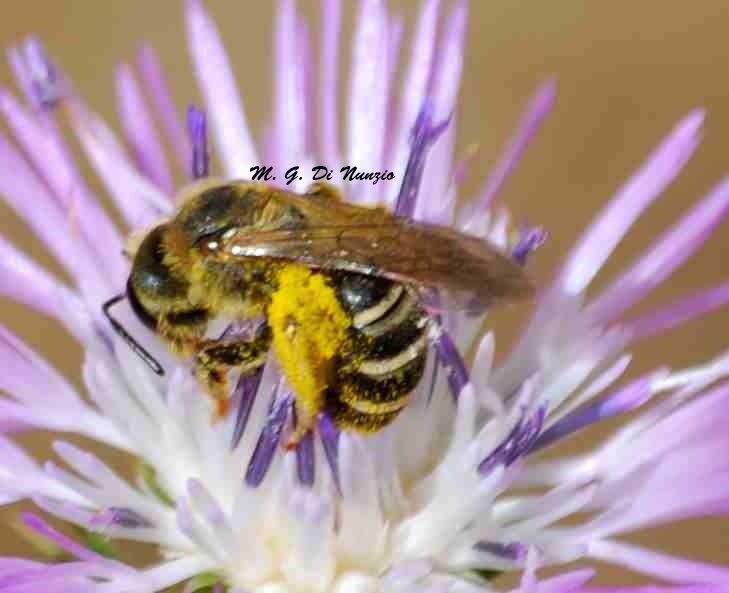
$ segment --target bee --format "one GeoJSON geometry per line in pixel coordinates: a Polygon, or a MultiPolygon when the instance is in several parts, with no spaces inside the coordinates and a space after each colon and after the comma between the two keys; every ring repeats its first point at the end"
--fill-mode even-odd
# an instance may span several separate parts
{"type": "MultiPolygon", "coordinates": [[[[250,374],[262,366],[272,348],[295,395],[296,429],[291,442],[295,444],[313,425],[319,413],[326,412],[340,429],[374,433],[392,421],[406,404],[424,373],[434,306],[479,312],[494,304],[531,296],[533,287],[521,267],[488,243],[445,227],[417,223],[393,215],[382,208],[369,208],[346,203],[335,187],[317,182],[301,195],[256,182],[205,180],[184,188],[176,215],[149,230],[133,250],[133,261],[125,295],[139,321],[164,339],[176,355],[191,357],[199,384],[214,399],[218,418],[226,414],[230,392],[228,378],[231,369],[250,374]],[[221,317],[239,321],[261,320],[258,328],[247,336],[206,337],[211,320],[221,317]]],[[[109,307],[125,296],[121,295],[103,306],[116,330],[159,375],[163,369],[108,313],[109,307]]]]}

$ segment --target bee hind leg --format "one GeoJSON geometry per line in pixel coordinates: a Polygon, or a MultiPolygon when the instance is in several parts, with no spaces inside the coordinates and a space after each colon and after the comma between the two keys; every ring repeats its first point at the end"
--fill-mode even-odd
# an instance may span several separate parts
{"type": "Polygon", "coordinates": [[[228,372],[234,369],[239,369],[244,373],[252,372],[264,363],[270,346],[270,332],[266,329],[263,333],[249,341],[207,340],[200,343],[195,360],[195,373],[199,383],[212,398],[216,406],[214,417],[218,420],[227,414],[229,404],[230,392],[228,378],[228,372]]]}

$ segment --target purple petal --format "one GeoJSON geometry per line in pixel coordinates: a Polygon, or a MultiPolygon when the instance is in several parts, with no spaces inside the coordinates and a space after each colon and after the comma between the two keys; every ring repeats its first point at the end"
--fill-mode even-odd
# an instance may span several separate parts
{"type": "Polygon", "coordinates": [[[320,95],[319,108],[319,120],[321,127],[321,154],[325,163],[330,167],[339,168],[341,160],[341,151],[339,143],[337,92],[338,87],[339,51],[339,43],[341,27],[341,0],[322,0],[321,5],[322,19],[321,50],[321,63],[319,79],[320,95]]]}
{"type": "Polygon", "coordinates": [[[297,45],[297,55],[299,66],[300,87],[303,101],[304,150],[307,155],[314,151],[314,106],[315,102],[313,73],[314,67],[310,27],[305,17],[300,16],[297,23],[296,35],[297,45]]]}
{"type": "Polygon", "coordinates": [[[319,419],[319,434],[321,439],[322,447],[334,481],[335,486],[340,495],[342,491],[339,472],[339,441],[340,433],[330,418],[325,414],[320,414],[319,419]]]}
{"type": "Polygon", "coordinates": [[[285,169],[300,162],[305,153],[306,143],[306,104],[299,52],[299,23],[293,0],[280,0],[275,25],[275,66],[276,70],[275,83],[274,122],[273,140],[275,144],[274,152],[277,158],[278,168],[285,169]]]}
{"type": "MultiPolygon", "coordinates": [[[[397,179],[403,179],[409,155],[412,133],[427,94],[427,87],[432,71],[439,10],[441,0],[427,0],[420,14],[410,52],[410,60],[404,79],[400,99],[396,130],[394,133],[392,155],[388,162],[397,179]]],[[[392,203],[397,195],[397,186],[391,183],[388,187],[388,201],[392,203]]]]}
{"type": "Polygon", "coordinates": [[[10,574],[33,570],[34,569],[43,569],[46,565],[42,563],[21,558],[7,557],[0,557],[0,580],[10,574]]]}
{"type": "Polygon", "coordinates": [[[522,418],[503,442],[487,457],[479,464],[478,471],[482,474],[488,474],[495,466],[502,465],[508,467],[532,449],[541,431],[546,413],[546,405],[541,405],[532,416],[527,419],[522,418]]]}
{"type": "Polygon", "coordinates": [[[19,145],[52,191],[55,199],[69,214],[84,236],[97,257],[97,263],[101,257],[111,279],[124,276],[128,267],[121,253],[122,239],[114,224],[90,191],[74,162],[73,156],[53,115],[49,113],[32,114],[10,94],[0,90],[0,110],[19,145]],[[99,235],[105,237],[103,252],[97,239],[99,235]]]}
{"type": "Polygon", "coordinates": [[[74,330],[75,318],[63,305],[76,307],[80,313],[83,309],[83,304],[72,292],[44,269],[0,236],[0,294],[59,320],[76,335],[74,330]]]}
{"type": "Polygon", "coordinates": [[[464,59],[464,49],[466,40],[468,16],[468,3],[462,0],[454,6],[448,17],[440,47],[436,55],[436,61],[433,68],[432,76],[429,82],[429,94],[433,95],[434,111],[434,117],[438,119],[445,119],[452,114],[456,106],[464,59]]]}
{"type": "Polygon", "coordinates": [[[187,124],[191,147],[192,145],[190,168],[192,179],[198,179],[203,178],[208,176],[210,171],[209,160],[206,117],[205,112],[190,104],[187,113],[187,124]]]}
{"type": "Polygon", "coordinates": [[[637,339],[647,338],[659,335],[729,303],[729,281],[716,287],[700,291],[688,297],[676,301],[666,306],[635,318],[623,322],[623,326],[637,339]]]}
{"type": "Polygon", "coordinates": [[[438,224],[451,224],[455,205],[449,188],[452,182],[452,163],[456,137],[455,112],[463,65],[468,9],[466,1],[462,0],[455,5],[448,17],[440,47],[437,53],[432,76],[429,82],[429,94],[433,102],[433,117],[436,122],[451,118],[451,126],[447,128],[443,137],[435,142],[430,158],[424,169],[422,189],[414,215],[415,220],[438,224]]]}
{"type": "Polygon", "coordinates": [[[480,541],[474,547],[478,550],[509,561],[521,562],[526,559],[527,549],[526,545],[516,542],[505,544],[504,543],[480,541]]]}
{"type": "Polygon", "coordinates": [[[279,443],[282,431],[292,404],[292,397],[290,394],[280,399],[273,398],[266,423],[257,442],[248,466],[245,477],[246,484],[251,487],[257,487],[263,480],[267,472],[279,443]]]}
{"type": "Polygon", "coordinates": [[[30,568],[13,573],[9,573],[0,577],[0,587],[3,593],[67,593],[71,590],[75,593],[92,593],[98,591],[98,583],[114,576],[107,571],[101,570],[97,564],[92,562],[65,562],[58,564],[37,564],[34,568],[30,568]]]}
{"type": "Polygon", "coordinates": [[[112,526],[130,529],[149,528],[154,526],[148,520],[132,509],[119,507],[111,507],[101,512],[95,514],[91,519],[90,523],[92,527],[101,528],[112,526]]]}
{"type": "Polygon", "coordinates": [[[250,167],[260,164],[243,109],[230,62],[214,23],[204,8],[200,0],[186,0],[186,17],[190,52],[198,82],[204,98],[213,136],[216,141],[225,176],[233,178],[250,178],[250,167]]]}
{"type": "Polygon", "coordinates": [[[150,45],[143,45],[137,53],[137,63],[145,89],[148,93],[157,116],[169,140],[169,144],[173,150],[181,167],[186,170],[189,165],[190,144],[184,128],[176,110],[165,74],[156,51],[150,45]]]}
{"type": "Polygon", "coordinates": [[[26,525],[43,535],[58,545],[66,551],[81,560],[92,561],[108,562],[104,557],[82,546],[70,538],[53,528],[37,515],[30,513],[22,513],[21,516],[26,525]]]}
{"type": "Polygon", "coordinates": [[[426,98],[416,122],[412,136],[412,148],[395,203],[394,215],[409,218],[413,217],[418,205],[418,195],[420,190],[422,177],[428,150],[450,123],[449,119],[434,125],[431,119],[432,115],[432,106],[426,98]]]}
{"type": "Polygon", "coordinates": [[[672,583],[693,583],[720,584],[725,588],[729,578],[729,569],[725,566],[716,565],[688,560],[632,544],[602,540],[592,542],[590,546],[590,555],[594,558],[625,567],[637,572],[649,575],[672,583]]]}
{"type": "Polygon", "coordinates": [[[14,398],[32,403],[39,403],[44,402],[64,406],[80,406],[82,401],[73,388],[64,377],[39,356],[21,340],[5,327],[0,326],[0,366],[5,370],[0,377],[0,389],[14,398]]]}
{"type": "Polygon", "coordinates": [[[666,186],[675,178],[694,152],[700,141],[700,130],[704,117],[704,110],[695,110],[679,122],[641,167],[599,213],[572,250],[554,283],[555,288],[572,295],[581,293],[596,275],[616,246],[642,213],[661,193],[666,186]]]}
{"type": "Polygon", "coordinates": [[[50,110],[57,106],[62,96],[63,91],[60,76],[55,66],[48,57],[40,41],[35,37],[29,37],[22,43],[22,52],[25,62],[27,73],[25,80],[29,82],[30,95],[33,99],[32,103],[41,109],[50,110]]]}
{"type": "Polygon", "coordinates": [[[31,228],[46,245],[51,253],[66,269],[84,290],[93,295],[105,294],[109,290],[107,282],[95,265],[83,238],[74,227],[72,216],[60,209],[42,181],[38,178],[27,162],[14,148],[4,136],[0,135],[0,193],[6,201],[31,228]]]}
{"type": "Polygon", "coordinates": [[[513,259],[522,265],[525,265],[528,257],[532,253],[542,246],[547,239],[548,235],[546,231],[540,227],[531,227],[524,225],[520,232],[520,236],[518,242],[514,247],[511,254],[513,259]]]}
{"type": "Polygon", "coordinates": [[[593,403],[588,404],[564,417],[542,433],[536,440],[531,448],[530,452],[535,452],[586,427],[610,417],[634,410],[648,400],[652,394],[651,387],[655,378],[655,372],[630,383],[617,391],[593,403]]]}
{"type": "Polygon", "coordinates": [[[314,444],[313,431],[307,431],[298,444],[296,450],[297,472],[300,483],[305,486],[313,486],[315,479],[315,467],[314,444]]]}
{"type": "Polygon", "coordinates": [[[134,155],[136,163],[140,171],[170,196],[174,191],[174,186],[168,162],[161,144],[161,140],[143,94],[130,65],[122,63],[117,69],[115,75],[118,115],[127,141],[134,155]]]}
{"type": "Polygon", "coordinates": [[[729,178],[726,178],[673,227],[663,234],[637,261],[590,304],[588,311],[598,322],[608,323],[619,317],[621,313],[639,301],[654,288],[659,285],[667,278],[699,248],[729,212],[729,178]]]}
{"type": "MultiPolygon", "coordinates": [[[[534,593],[589,593],[593,590],[582,587],[595,575],[595,570],[590,568],[573,571],[548,578],[540,580],[533,589],[534,593]]],[[[513,589],[507,593],[526,593],[524,588],[520,586],[518,589],[513,589]]],[[[660,593],[656,591],[645,591],[641,592],[635,589],[632,593],[660,593]]],[[[631,593],[628,591],[618,591],[616,590],[611,593],[631,593]]],[[[709,593],[696,591],[692,593],[709,593]]]]}
{"type": "Polygon", "coordinates": [[[235,424],[231,442],[231,450],[236,449],[244,433],[259,387],[260,382],[263,374],[264,366],[262,365],[252,373],[248,374],[242,374],[239,378],[233,394],[233,398],[238,404],[235,424]]]}
{"type": "Polygon", "coordinates": [[[449,386],[453,398],[457,400],[463,388],[469,383],[469,379],[465,364],[450,336],[445,331],[441,331],[435,342],[435,346],[438,358],[438,362],[446,369],[449,386]]]}
{"type": "Polygon", "coordinates": [[[456,116],[452,115],[442,136],[435,141],[424,169],[420,193],[413,218],[418,221],[434,224],[449,226],[453,224],[456,205],[456,196],[453,190],[453,176],[452,165],[456,141],[457,127],[456,116]]]}
{"type": "Polygon", "coordinates": [[[169,197],[160,191],[158,187],[146,179],[138,172],[137,168],[129,159],[124,149],[106,123],[77,99],[70,106],[69,112],[74,130],[88,159],[100,177],[118,209],[123,215],[129,226],[133,228],[148,225],[162,215],[171,212],[171,203],[169,197]]]}
{"type": "Polygon", "coordinates": [[[553,78],[540,86],[518,124],[516,132],[510,141],[506,149],[487,179],[481,191],[476,205],[471,209],[471,213],[483,213],[491,206],[495,197],[499,192],[521,158],[525,150],[538,131],[543,121],[553,107],[556,91],[556,82],[553,78]]]}
{"type": "MultiPolygon", "coordinates": [[[[384,141],[388,99],[386,84],[387,74],[387,54],[388,24],[386,10],[382,0],[360,0],[352,48],[352,60],[348,107],[347,136],[347,165],[355,166],[361,171],[381,171],[384,152],[384,141]]],[[[351,199],[369,204],[377,203],[381,187],[361,182],[352,182],[348,194],[351,199]]]]}
{"type": "MultiPolygon", "coordinates": [[[[385,129],[384,129],[382,166],[392,167],[392,155],[395,148],[394,143],[396,137],[395,128],[397,95],[396,97],[395,79],[398,67],[404,30],[404,21],[402,16],[396,14],[390,18],[388,26],[387,51],[387,69],[385,85],[387,100],[385,129]]],[[[387,190],[382,192],[387,194],[387,190]]]]}
{"type": "Polygon", "coordinates": [[[7,51],[7,58],[15,80],[16,85],[21,92],[27,105],[32,107],[36,105],[36,99],[30,74],[26,66],[25,59],[20,50],[17,46],[10,46],[7,51]]]}

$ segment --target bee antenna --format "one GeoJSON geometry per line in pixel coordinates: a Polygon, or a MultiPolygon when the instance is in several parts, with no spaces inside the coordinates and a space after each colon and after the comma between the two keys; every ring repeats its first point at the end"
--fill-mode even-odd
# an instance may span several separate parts
{"type": "Polygon", "coordinates": [[[120,294],[113,297],[104,303],[101,308],[105,316],[109,321],[115,332],[121,337],[134,353],[138,356],[159,376],[164,376],[165,372],[160,363],[130,335],[126,330],[109,312],[110,308],[126,298],[125,294],[120,294]]]}

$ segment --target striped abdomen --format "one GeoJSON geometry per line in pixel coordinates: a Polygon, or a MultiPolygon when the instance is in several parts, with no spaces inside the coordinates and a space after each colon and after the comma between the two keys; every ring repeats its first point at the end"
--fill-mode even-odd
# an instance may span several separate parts
{"type": "Polygon", "coordinates": [[[412,288],[381,278],[348,273],[340,273],[333,276],[332,280],[343,308],[352,315],[355,352],[337,366],[326,404],[328,412],[340,427],[370,432],[375,431],[392,421],[408,401],[410,395],[422,377],[426,361],[428,342],[428,317],[419,304],[418,296],[412,288]]]}

